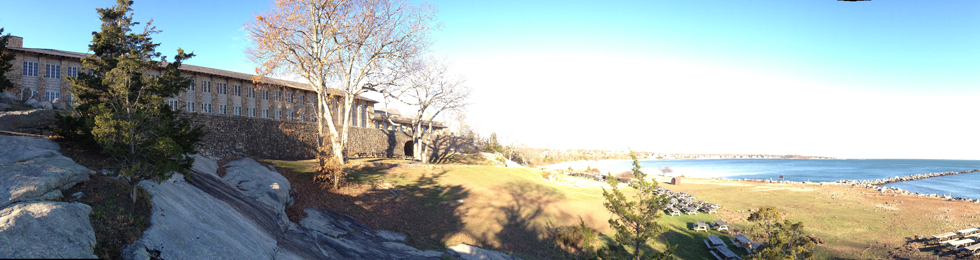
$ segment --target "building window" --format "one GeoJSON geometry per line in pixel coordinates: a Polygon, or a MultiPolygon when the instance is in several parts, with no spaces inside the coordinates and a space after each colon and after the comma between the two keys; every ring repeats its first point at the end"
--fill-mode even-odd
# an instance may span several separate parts
{"type": "Polygon", "coordinates": [[[280,101],[281,101],[281,91],[276,91],[275,100],[280,101]]]}
{"type": "Polygon", "coordinates": [[[167,103],[171,108],[173,110],[179,109],[178,108],[178,101],[175,99],[169,99],[168,98],[167,103]]]}
{"type": "Polygon", "coordinates": [[[239,85],[233,85],[233,94],[236,96],[241,96],[241,86],[239,85]]]}
{"type": "Polygon", "coordinates": [[[269,114],[267,109],[263,109],[262,112],[262,117],[265,118],[269,118],[269,114]]]}
{"type": "Polygon", "coordinates": [[[57,98],[60,98],[60,92],[45,92],[45,94],[46,100],[51,101],[52,101],[57,98]]]}
{"type": "Polygon", "coordinates": [[[61,73],[60,72],[61,66],[59,65],[50,64],[46,64],[46,77],[49,78],[60,78],[61,73]]]}
{"type": "Polygon", "coordinates": [[[69,93],[67,94],[67,98],[66,102],[69,106],[73,104],[73,100],[72,97],[73,97],[71,93],[69,93]]]}
{"type": "Polygon", "coordinates": [[[192,112],[195,111],[196,106],[195,102],[186,102],[186,106],[185,110],[188,111],[192,112]]]}
{"type": "Polygon", "coordinates": [[[211,91],[211,86],[212,86],[210,81],[201,80],[202,90],[202,92],[205,92],[210,93],[211,91]]]}
{"type": "Polygon", "coordinates": [[[363,104],[361,106],[360,116],[361,114],[361,127],[367,127],[367,119],[366,106],[367,105],[363,104]]]}
{"type": "Polygon", "coordinates": [[[286,95],[287,103],[292,103],[293,99],[292,101],[292,93],[287,93],[286,95]]]}
{"type": "Polygon", "coordinates": [[[38,63],[34,62],[29,62],[25,61],[24,63],[23,61],[23,75],[28,76],[34,76],[34,77],[38,76],[38,63]]]}
{"type": "Polygon", "coordinates": [[[195,91],[196,89],[196,84],[192,81],[190,85],[187,87],[187,91],[195,91]]]}
{"type": "Polygon", "coordinates": [[[219,108],[219,114],[227,114],[227,105],[220,105],[219,108]]]}
{"type": "Polygon", "coordinates": [[[202,103],[202,108],[201,112],[204,113],[212,113],[212,108],[210,103],[202,103]]]}
{"type": "Polygon", "coordinates": [[[233,108],[233,115],[239,116],[240,114],[241,116],[241,107],[236,106],[236,107],[233,108]]]}
{"type": "Polygon", "coordinates": [[[249,113],[247,113],[249,117],[255,117],[255,108],[248,108],[247,111],[249,113]]]}
{"type": "Polygon", "coordinates": [[[314,96],[310,96],[312,97],[309,97],[310,102],[316,104],[316,101],[314,96]]]}
{"type": "Polygon", "coordinates": [[[305,95],[299,95],[299,98],[298,99],[300,103],[305,103],[305,95]]]}
{"type": "Polygon", "coordinates": [[[380,123],[377,121],[373,122],[375,123],[374,125],[376,129],[380,129],[380,123]]]}
{"type": "Polygon", "coordinates": [[[78,77],[79,67],[73,67],[69,66],[67,70],[68,77],[78,77]]]}
{"type": "Polygon", "coordinates": [[[268,90],[262,90],[262,95],[264,100],[268,100],[269,99],[269,95],[268,90]]]}
{"type": "Polygon", "coordinates": [[[281,119],[281,111],[277,110],[276,112],[275,110],[275,119],[281,119]]]}

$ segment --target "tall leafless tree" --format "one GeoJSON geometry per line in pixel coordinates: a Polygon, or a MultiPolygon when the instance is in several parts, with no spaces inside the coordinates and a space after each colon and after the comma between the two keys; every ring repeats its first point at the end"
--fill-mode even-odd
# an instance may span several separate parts
{"type": "Polygon", "coordinates": [[[452,74],[445,63],[433,58],[417,59],[411,63],[411,69],[405,83],[379,92],[383,93],[386,99],[395,99],[416,109],[411,128],[414,147],[413,151],[415,158],[424,162],[428,161],[429,148],[431,144],[430,136],[433,130],[434,119],[444,112],[461,111],[468,105],[468,98],[471,92],[462,77],[452,74]]]}
{"type": "Polygon", "coordinates": [[[435,10],[428,5],[414,6],[403,0],[276,0],[272,10],[256,16],[253,22],[245,25],[253,45],[247,52],[252,60],[260,64],[256,70],[258,75],[294,75],[304,78],[317,94],[316,113],[318,128],[318,147],[329,142],[335,157],[340,163],[344,163],[343,149],[347,145],[352,106],[357,96],[369,90],[386,90],[404,76],[409,60],[423,51],[428,45],[428,33],[433,27],[435,10]],[[332,100],[342,100],[337,112],[330,110],[332,100]],[[339,93],[330,90],[335,88],[339,93]]]}

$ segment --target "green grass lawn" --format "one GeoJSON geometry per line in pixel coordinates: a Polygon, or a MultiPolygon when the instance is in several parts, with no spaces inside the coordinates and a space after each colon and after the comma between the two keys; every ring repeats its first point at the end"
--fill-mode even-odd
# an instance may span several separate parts
{"type": "MultiPolygon", "coordinates": [[[[594,187],[575,187],[548,182],[542,178],[539,170],[488,166],[448,167],[422,167],[370,168],[351,169],[347,180],[352,185],[366,185],[384,182],[433,211],[448,211],[438,216],[451,218],[443,221],[452,223],[434,223],[425,217],[407,218],[388,216],[404,223],[387,229],[416,235],[414,246],[432,249],[466,243],[513,254],[526,259],[545,259],[560,256],[548,231],[558,227],[577,226],[580,218],[589,226],[608,236],[612,235],[607,222],[611,215],[603,206],[602,189],[594,187]],[[429,234],[424,231],[431,226],[438,226],[439,231],[429,234]]],[[[711,259],[703,240],[710,235],[719,235],[737,254],[744,255],[745,251],[730,245],[726,231],[695,232],[690,225],[698,220],[711,221],[723,219],[733,228],[747,229],[750,223],[745,221],[751,210],[764,206],[777,206],[787,219],[804,223],[806,232],[828,242],[817,247],[815,255],[819,259],[862,259],[887,257],[889,249],[902,245],[905,237],[943,233],[978,224],[976,219],[954,217],[980,214],[977,206],[928,198],[883,196],[869,190],[837,186],[770,184],[743,182],[686,179],[681,185],[660,184],[669,189],[695,194],[700,200],[717,203],[722,207],[721,213],[660,217],[660,223],[669,227],[668,231],[651,246],[657,250],[664,249],[665,242],[678,246],[677,259],[711,259]]],[[[280,167],[287,167],[297,172],[310,171],[313,161],[272,161],[280,167]]],[[[307,181],[311,178],[302,177],[290,180],[294,182],[307,181]]],[[[632,190],[628,188],[624,190],[629,197],[632,190]]],[[[372,210],[366,202],[365,210],[372,210]]]]}

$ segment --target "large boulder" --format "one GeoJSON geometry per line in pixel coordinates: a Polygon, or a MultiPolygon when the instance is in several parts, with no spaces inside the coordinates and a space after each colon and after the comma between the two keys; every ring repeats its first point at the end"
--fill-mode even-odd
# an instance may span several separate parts
{"type": "Polygon", "coordinates": [[[64,109],[64,102],[59,98],[55,98],[55,99],[51,101],[52,106],[56,109],[64,109]]]}
{"type": "Polygon", "coordinates": [[[23,103],[25,104],[25,105],[37,108],[38,101],[35,99],[29,99],[23,103]]]}
{"type": "Polygon", "coordinates": [[[36,108],[48,110],[53,110],[53,105],[51,102],[47,101],[37,102],[37,106],[34,107],[36,108]]]}
{"type": "Polygon", "coordinates": [[[41,133],[40,129],[46,129],[54,124],[54,116],[55,112],[52,110],[36,109],[34,110],[0,112],[0,130],[30,133],[41,133]]]}
{"type": "Polygon", "coordinates": [[[43,202],[22,202],[0,209],[0,254],[0,258],[96,258],[93,249],[96,243],[96,238],[89,219],[91,207],[81,203],[70,203],[45,201],[43,202]]]}
{"type": "Polygon", "coordinates": [[[14,94],[10,92],[4,92],[0,93],[0,103],[13,104],[20,103],[20,99],[14,94]]]}
{"type": "Polygon", "coordinates": [[[206,157],[200,154],[193,154],[194,162],[192,167],[192,171],[208,174],[213,176],[218,177],[217,173],[218,167],[216,160],[206,157]]]}
{"type": "Polygon", "coordinates": [[[61,191],[69,188],[82,181],[87,181],[92,171],[57,152],[59,146],[51,140],[39,138],[12,136],[0,136],[0,167],[0,207],[23,201],[51,199],[61,197],[61,191]]]}
{"type": "Polygon", "coordinates": [[[246,157],[226,164],[226,172],[222,179],[226,182],[237,187],[246,195],[275,208],[278,211],[284,211],[291,203],[289,191],[290,189],[290,184],[287,179],[277,172],[264,167],[255,160],[246,157]]]}
{"type": "Polygon", "coordinates": [[[13,108],[9,105],[4,103],[0,103],[0,112],[5,111],[11,110],[13,108]]]}
{"type": "Polygon", "coordinates": [[[308,216],[300,221],[300,225],[316,238],[316,248],[320,249],[323,255],[331,259],[439,259],[443,253],[429,250],[420,250],[404,244],[404,235],[389,231],[374,230],[359,222],[348,215],[343,214],[327,209],[313,209],[309,208],[304,211],[308,216]]]}
{"type": "MultiPolygon", "coordinates": [[[[161,259],[249,259],[272,258],[276,245],[276,238],[263,230],[249,219],[224,202],[216,198],[188,183],[181,174],[174,174],[170,180],[158,184],[150,181],[143,181],[139,184],[151,195],[152,215],[150,219],[151,225],[140,240],[124,249],[123,257],[133,259],[148,259],[148,252],[158,252],[161,259]]],[[[206,178],[209,176],[196,176],[193,178],[206,178]]]]}

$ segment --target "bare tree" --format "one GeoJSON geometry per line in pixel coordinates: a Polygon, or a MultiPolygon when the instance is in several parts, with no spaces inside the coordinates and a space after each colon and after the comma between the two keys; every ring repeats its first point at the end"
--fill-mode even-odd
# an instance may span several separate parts
{"type": "Polygon", "coordinates": [[[466,86],[463,78],[451,74],[448,68],[444,63],[433,58],[419,59],[412,62],[410,74],[403,85],[379,91],[384,94],[386,101],[391,98],[416,108],[413,118],[411,127],[414,147],[414,158],[424,162],[428,161],[428,149],[431,143],[429,139],[433,130],[434,119],[443,112],[454,111],[461,111],[468,105],[467,100],[470,94],[470,89],[466,86]]]}
{"type": "Polygon", "coordinates": [[[318,119],[318,146],[323,146],[329,141],[335,159],[344,164],[343,149],[347,144],[352,107],[356,97],[368,90],[383,90],[393,85],[404,73],[407,62],[428,46],[427,34],[433,27],[434,9],[425,5],[416,7],[403,0],[342,0],[332,1],[310,0],[276,0],[272,10],[255,17],[254,22],[245,26],[254,45],[248,51],[250,58],[261,65],[256,69],[259,75],[291,74],[304,78],[317,94],[315,114],[318,119]],[[330,110],[332,100],[343,100],[335,112],[330,110]],[[330,91],[337,88],[339,93],[330,91]]]}

